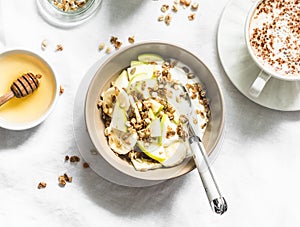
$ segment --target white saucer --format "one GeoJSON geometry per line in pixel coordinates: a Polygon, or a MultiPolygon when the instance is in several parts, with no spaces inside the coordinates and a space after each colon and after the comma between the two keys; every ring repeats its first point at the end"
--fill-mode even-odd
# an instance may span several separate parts
{"type": "Polygon", "coordinates": [[[241,93],[254,102],[268,108],[283,111],[295,111],[300,110],[300,82],[294,82],[284,81],[273,78],[271,78],[258,98],[255,98],[250,95],[248,91],[251,85],[256,78],[260,70],[253,61],[248,53],[244,36],[244,27],[248,11],[251,7],[254,1],[252,0],[232,0],[227,5],[224,10],[219,24],[217,41],[219,56],[224,69],[230,80],[241,93]]]}
{"type": "Polygon", "coordinates": [[[100,65],[105,61],[107,57],[103,57],[103,58],[96,62],[85,75],[80,84],[76,94],[73,112],[73,123],[75,140],[80,153],[85,161],[90,165],[91,169],[97,173],[101,177],[109,181],[120,185],[132,187],[143,187],[155,185],[160,183],[164,181],[153,181],[138,179],[127,175],[117,170],[104,160],[100,154],[96,150],[94,146],[91,141],[86,128],[84,116],[84,106],[86,94],[89,85],[91,80],[95,74],[100,65]]]}

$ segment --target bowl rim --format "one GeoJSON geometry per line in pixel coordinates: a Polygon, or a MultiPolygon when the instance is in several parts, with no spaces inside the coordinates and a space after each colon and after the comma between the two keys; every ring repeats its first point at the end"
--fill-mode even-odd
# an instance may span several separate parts
{"type": "MultiPolygon", "coordinates": [[[[128,172],[123,169],[118,168],[119,166],[114,163],[110,162],[110,160],[98,150],[94,140],[95,138],[91,135],[90,131],[93,126],[89,122],[87,118],[88,110],[88,103],[89,95],[91,92],[92,87],[99,73],[104,67],[108,63],[114,58],[118,55],[122,54],[130,49],[137,48],[140,46],[149,45],[161,45],[170,46],[171,48],[175,48],[188,54],[198,62],[202,65],[210,76],[216,87],[218,91],[218,96],[220,100],[220,107],[221,111],[220,123],[217,135],[215,140],[211,147],[211,151],[208,156],[211,156],[220,141],[220,139],[224,130],[225,118],[225,112],[224,97],[220,86],[215,77],[204,62],[201,60],[194,54],[188,50],[181,46],[173,43],[160,41],[142,41],[123,48],[114,53],[105,60],[98,69],[92,79],[88,87],[85,98],[84,111],[84,115],[85,123],[88,134],[98,153],[112,166],[119,171],[133,177],[145,180],[166,180],[179,177],[186,174],[195,169],[195,164],[187,171],[183,173],[172,176],[170,178],[152,177],[145,177],[146,173],[150,171],[143,172],[138,171],[134,170],[136,175],[128,172]],[[140,177],[141,173],[144,173],[144,175],[140,177]]],[[[153,50],[152,53],[156,53],[158,51],[153,50]]],[[[103,93],[99,89],[98,94],[103,93]]],[[[153,171],[161,170],[162,169],[150,170],[153,171]]],[[[124,161],[116,156],[114,156],[122,161],[124,161]]],[[[193,161],[191,158],[188,162],[193,161]]],[[[214,157],[212,161],[217,157],[214,157]]],[[[172,167],[165,169],[171,169],[172,167]]],[[[114,151],[109,148],[112,152],[114,151]]]]}
{"type": "Polygon", "coordinates": [[[27,122],[23,123],[12,123],[0,120],[0,127],[5,129],[17,131],[26,130],[34,127],[42,123],[52,112],[55,107],[57,102],[58,102],[59,92],[59,80],[56,73],[54,69],[49,63],[48,59],[45,57],[43,57],[35,51],[26,49],[27,48],[16,47],[12,47],[10,48],[5,48],[0,51],[0,56],[11,53],[15,52],[18,53],[22,53],[33,56],[37,58],[45,64],[49,68],[52,73],[55,85],[55,90],[53,99],[49,107],[45,113],[44,113],[38,118],[32,121],[27,122]]]}

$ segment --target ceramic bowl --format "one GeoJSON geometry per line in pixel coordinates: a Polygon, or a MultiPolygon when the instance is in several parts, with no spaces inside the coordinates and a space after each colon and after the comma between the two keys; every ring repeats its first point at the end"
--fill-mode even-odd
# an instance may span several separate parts
{"type": "Polygon", "coordinates": [[[59,83],[56,75],[53,69],[46,60],[36,53],[35,52],[20,48],[4,49],[0,54],[0,69],[2,72],[2,80],[0,88],[0,96],[1,96],[8,92],[13,81],[14,81],[24,73],[31,72],[35,74],[41,74],[40,84],[36,91],[23,98],[18,98],[14,97],[0,107],[0,127],[11,130],[25,130],[37,126],[45,120],[53,110],[58,99],[59,95],[59,83]]]}
{"type": "Polygon", "coordinates": [[[193,54],[185,49],[173,44],[158,42],[142,42],[123,48],[112,55],[101,65],[91,81],[86,95],[85,106],[85,119],[88,133],[94,146],[103,158],[116,169],[130,176],[141,179],[148,180],[165,180],[177,177],[186,174],[195,168],[194,161],[190,159],[177,166],[169,168],[164,168],[143,172],[137,171],[130,164],[116,156],[108,145],[107,140],[104,134],[104,125],[97,107],[97,103],[102,92],[110,86],[110,82],[114,80],[119,72],[123,69],[129,66],[131,60],[137,59],[137,56],[143,53],[154,53],[160,55],[165,59],[172,58],[176,59],[188,66],[199,76],[200,80],[205,87],[210,104],[211,112],[211,119],[204,135],[203,140],[207,153],[211,156],[219,141],[221,136],[224,124],[224,106],[222,93],[217,82],[212,74],[202,61],[193,54]]]}

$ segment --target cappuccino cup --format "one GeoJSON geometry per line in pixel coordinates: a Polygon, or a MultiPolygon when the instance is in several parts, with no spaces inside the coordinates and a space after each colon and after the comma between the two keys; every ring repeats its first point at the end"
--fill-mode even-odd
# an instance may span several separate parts
{"type": "Polygon", "coordinates": [[[245,33],[246,45],[250,55],[253,60],[261,70],[257,77],[251,86],[249,92],[252,97],[258,97],[271,77],[287,81],[300,81],[300,7],[300,0],[260,0],[255,2],[248,13],[245,26],[245,33]]]}

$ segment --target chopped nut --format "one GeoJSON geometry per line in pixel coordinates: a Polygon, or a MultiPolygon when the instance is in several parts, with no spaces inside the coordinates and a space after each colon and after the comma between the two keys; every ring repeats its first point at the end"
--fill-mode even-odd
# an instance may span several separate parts
{"type": "Polygon", "coordinates": [[[63,89],[62,85],[60,85],[59,95],[62,95],[64,92],[64,87],[63,89]]]}
{"type": "Polygon", "coordinates": [[[171,25],[170,24],[172,18],[171,14],[167,14],[164,20],[167,25],[171,25]]]}
{"type": "Polygon", "coordinates": [[[164,14],[169,8],[169,5],[165,4],[163,4],[161,8],[161,10],[164,14]]]}
{"type": "Polygon", "coordinates": [[[172,7],[172,11],[177,12],[178,10],[178,5],[174,4],[172,7]]]}
{"type": "Polygon", "coordinates": [[[191,13],[188,17],[188,18],[190,21],[194,20],[196,15],[194,14],[196,13],[191,13]]]}
{"type": "Polygon", "coordinates": [[[180,0],[180,4],[185,6],[186,7],[190,6],[191,2],[190,0],[180,0]]]}
{"type": "Polygon", "coordinates": [[[132,44],[135,42],[135,37],[133,36],[129,37],[128,38],[128,42],[132,44]]]}
{"type": "Polygon", "coordinates": [[[105,43],[103,42],[101,42],[98,49],[101,51],[102,50],[105,48],[105,43]]]}
{"type": "Polygon", "coordinates": [[[83,163],[83,168],[89,168],[89,164],[86,162],[83,163]]]}
{"type": "Polygon", "coordinates": [[[45,50],[48,44],[48,41],[47,40],[43,40],[41,46],[43,51],[44,50],[45,50]]]}
{"type": "Polygon", "coordinates": [[[69,160],[69,156],[67,154],[65,157],[65,161],[68,161],[69,160]]]}
{"type": "Polygon", "coordinates": [[[59,186],[64,187],[66,184],[65,177],[63,176],[59,176],[58,178],[59,186]]]}
{"type": "Polygon", "coordinates": [[[191,6],[192,11],[193,10],[197,10],[199,5],[198,3],[193,3],[191,6]]]}
{"type": "Polygon", "coordinates": [[[64,187],[68,181],[69,184],[70,183],[72,182],[72,177],[69,177],[65,172],[64,174],[58,177],[59,186],[64,187]]]}
{"type": "Polygon", "coordinates": [[[133,67],[130,71],[129,73],[132,75],[136,72],[136,67],[133,67]]]}
{"type": "Polygon", "coordinates": [[[110,43],[113,44],[118,40],[118,38],[114,36],[111,36],[110,43]]]}
{"type": "Polygon", "coordinates": [[[63,46],[60,44],[59,43],[56,47],[56,51],[63,51],[63,46]]]}
{"type": "Polygon", "coordinates": [[[165,16],[161,15],[158,17],[158,21],[164,21],[164,17],[165,16]]]}
{"type": "Polygon", "coordinates": [[[123,42],[118,41],[117,40],[114,44],[115,49],[119,49],[121,47],[122,43],[123,42]]]}
{"type": "Polygon", "coordinates": [[[65,172],[63,176],[65,181],[69,183],[73,182],[72,181],[72,177],[69,177],[65,172]]]}
{"type": "Polygon", "coordinates": [[[105,52],[108,54],[110,54],[112,50],[111,49],[110,47],[107,47],[105,52]]]}
{"type": "Polygon", "coordinates": [[[40,189],[44,188],[48,185],[44,182],[41,182],[39,183],[37,188],[40,189]]]}
{"type": "Polygon", "coordinates": [[[73,155],[75,156],[71,156],[70,158],[70,162],[79,162],[80,161],[80,157],[73,155]]]}

